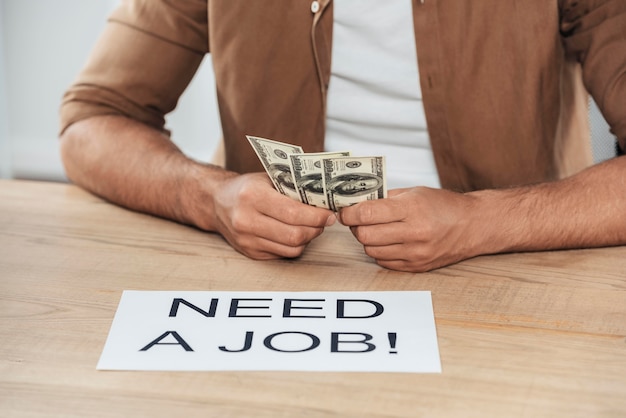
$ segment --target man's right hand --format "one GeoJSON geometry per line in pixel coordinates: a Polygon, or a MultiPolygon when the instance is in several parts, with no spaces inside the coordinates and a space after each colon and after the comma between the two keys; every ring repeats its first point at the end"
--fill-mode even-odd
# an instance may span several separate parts
{"type": "Polygon", "coordinates": [[[329,210],[309,206],[286,197],[276,191],[265,173],[259,173],[240,175],[213,165],[199,163],[188,158],[163,133],[134,120],[118,116],[97,116],[74,123],[61,136],[61,154],[68,178],[78,185],[112,202],[130,209],[193,225],[204,230],[218,232],[238,251],[251,258],[264,259],[300,256],[309,242],[322,233],[323,229],[335,221],[335,215],[329,210]]]}
{"type": "Polygon", "coordinates": [[[332,225],[336,218],[332,211],[303,204],[281,194],[274,189],[266,173],[254,173],[232,176],[221,180],[219,186],[215,188],[212,196],[213,206],[213,229],[217,230],[235,249],[247,256],[256,259],[291,258],[300,256],[308,243],[321,234],[326,226],[332,225]]]}

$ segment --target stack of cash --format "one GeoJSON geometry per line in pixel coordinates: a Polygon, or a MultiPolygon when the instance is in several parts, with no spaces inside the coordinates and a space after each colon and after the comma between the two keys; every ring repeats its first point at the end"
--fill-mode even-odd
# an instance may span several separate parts
{"type": "Polygon", "coordinates": [[[301,147],[290,144],[253,136],[246,136],[255,151],[276,189],[281,193],[295,200],[311,205],[330,209],[335,211],[362,201],[379,199],[387,197],[384,156],[354,157],[347,152],[304,153],[301,147]]]}

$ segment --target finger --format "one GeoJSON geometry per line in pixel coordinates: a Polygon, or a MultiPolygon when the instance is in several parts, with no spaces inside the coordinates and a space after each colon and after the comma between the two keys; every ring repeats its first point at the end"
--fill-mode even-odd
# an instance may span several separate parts
{"type": "Polygon", "coordinates": [[[336,217],[334,213],[328,209],[308,205],[294,200],[286,196],[278,194],[277,198],[265,199],[258,203],[257,211],[269,217],[289,225],[299,226],[318,227],[330,226],[336,221],[336,217]]]}
{"type": "Polygon", "coordinates": [[[388,269],[403,271],[420,272],[427,271],[462,260],[462,258],[449,255],[438,254],[433,252],[426,246],[388,245],[390,246],[364,246],[365,254],[375,259],[377,264],[388,269]]]}
{"type": "Polygon", "coordinates": [[[363,225],[370,225],[381,224],[400,221],[404,219],[406,208],[398,200],[391,198],[361,202],[355,205],[343,208],[339,213],[338,217],[340,222],[344,225],[348,226],[363,225]]]}
{"type": "Polygon", "coordinates": [[[280,193],[273,187],[268,177],[263,173],[251,173],[227,179],[228,185],[225,189],[231,193],[225,192],[220,204],[230,211],[242,208],[268,216],[292,225],[315,226],[328,226],[336,221],[333,212],[328,209],[306,205],[280,193]]]}
{"type": "Polygon", "coordinates": [[[364,250],[367,255],[379,261],[413,261],[419,258],[417,254],[409,254],[405,245],[399,244],[393,244],[391,245],[364,245],[364,250]]]}
{"type": "Polygon", "coordinates": [[[258,260],[266,260],[282,258],[295,258],[300,256],[305,251],[306,245],[293,246],[285,245],[259,237],[249,236],[245,239],[242,239],[233,246],[237,250],[250,258],[258,260]]]}
{"type": "Polygon", "coordinates": [[[392,245],[388,246],[364,246],[365,253],[376,261],[376,263],[382,267],[394,270],[402,271],[421,272],[431,269],[433,267],[424,259],[407,259],[402,256],[405,250],[402,245],[392,245]]]}
{"type": "Polygon", "coordinates": [[[314,227],[294,225],[287,224],[281,221],[268,216],[263,215],[256,218],[255,221],[247,225],[242,229],[247,235],[260,238],[283,246],[294,247],[305,245],[318,236],[323,232],[324,227],[314,227]]]}
{"type": "Polygon", "coordinates": [[[429,264],[418,264],[404,260],[394,260],[388,261],[380,260],[376,260],[377,264],[382,267],[392,270],[416,273],[421,273],[430,271],[440,266],[429,264]]]}
{"type": "Polygon", "coordinates": [[[408,241],[409,228],[407,226],[405,222],[391,222],[393,223],[372,225],[352,226],[350,227],[351,231],[357,240],[363,245],[376,246],[384,246],[388,245],[401,244],[408,241]]]}
{"type": "Polygon", "coordinates": [[[393,189],[388,191],[388,198],[391,198],[410,191],[414,188],[399,188],[397,189],[393,189]]]}

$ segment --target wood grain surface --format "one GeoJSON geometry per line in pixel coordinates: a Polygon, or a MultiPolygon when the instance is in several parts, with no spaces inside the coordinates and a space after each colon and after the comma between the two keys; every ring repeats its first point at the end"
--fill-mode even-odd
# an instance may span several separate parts
{"type": "Polygon", "coordinates": [[[334,225],[312,243],[300,259],[255,262],[235,252],[219,235],[119,208],[68,184],[0,180],[0,417],[45,416],[74,417],[170,417],[175,416],[260,417],[626,417],[626,247],[483,256],[428,273],[414,274],[385,270],[370,260],[346,228],[334,225]],[[144,290],[309,291],[345,291],[430,290],[432,295],[443,374],[286,372],[118,372],[95,370],[121,295],[125,289],[144,290]]]}

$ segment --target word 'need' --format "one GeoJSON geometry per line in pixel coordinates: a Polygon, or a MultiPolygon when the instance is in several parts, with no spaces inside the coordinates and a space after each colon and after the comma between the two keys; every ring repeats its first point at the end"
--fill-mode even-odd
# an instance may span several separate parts
{"type": "MultiPolygon", "coordinates": [[[[326,311],[333,309],[327,299],[304,299],[286,298],[280,303],[271,298],[232,298],[226,306],[227,312],[221,309],[220,298],[211,298],[205,307],[200,307],[182,298],[174,298],[170,307],[169,317],[177,317],[181,304],[207,318],[213,318],[217,315],[224,315],[230,318],[271,318],[277,316],[284,318],[327,318],[326,311]]],[[[334,318],[341,319],[357,319],[372,318],[382,315],[384,311],[383,305],[377,301],[364,299],[337,299],[334,308],[334,318]]]]}

